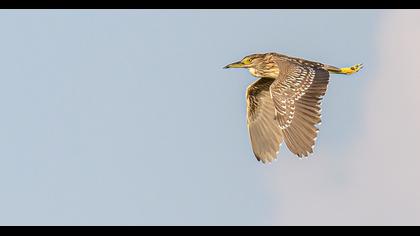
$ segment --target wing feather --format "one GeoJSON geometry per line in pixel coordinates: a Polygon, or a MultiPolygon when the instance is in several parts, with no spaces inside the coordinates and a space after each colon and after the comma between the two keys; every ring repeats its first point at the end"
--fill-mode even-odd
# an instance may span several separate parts
{"type": "Polygon", "coordinates": [[[300,157],[307,156],[313,152],[313,148],[317,137],[318,128],[315,126],[321,122],[321,106],[322,98],[326,92],[329,80],[329,72],[323,69],[293,62],[289,62],[281,61],[284,63],[283,68],[288,68],[278,75],[280,76],[270,85],[270,93],[272,97],[276,111],[276,115],[286,144],[290,151],[300,157]]]}
{"type": "Polygon", "coordinates": [[[270,86],[274,80],[267,78],[261,78],[247,88],[247,122],[252,148],[257,160],[261,161],[264,163],[273,161],[276,157],[280,147],[280,145],[283,140],[280,128],[276,120],[274,102],[270,96],[270,86]]]}

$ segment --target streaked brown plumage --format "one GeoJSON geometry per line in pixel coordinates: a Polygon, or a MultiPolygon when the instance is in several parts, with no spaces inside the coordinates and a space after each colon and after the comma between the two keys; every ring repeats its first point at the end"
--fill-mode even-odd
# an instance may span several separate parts
{"type": "Polygon", "coordinates": [[[248,87],[246,95],[247,99],[247,122],[252,148],[256,158],[264,163],[273,161],[276,157],[283,140],[290,151],[300,157],[307,157],[313,150],[318,131],[316,125],[321,122],[321,101],[327,90],[329,79],[329,73],[350,74],[359,71],[362,67],[361,63],[345,69],[276,53],[266,53],[264,54],[254,54],[244,57],[241,61],[230,64],[224,68],[247,68],[253,76],[261,78],[248,87]]]}

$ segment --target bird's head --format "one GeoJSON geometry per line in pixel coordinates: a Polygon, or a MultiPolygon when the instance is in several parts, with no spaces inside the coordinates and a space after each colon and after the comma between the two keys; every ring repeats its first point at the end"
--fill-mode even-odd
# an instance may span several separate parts
{"type": "Polygon", "coordinates": [[[252,75],[256,77],[266,77],[277,78],[279,73],[279,69],[277,64],[275,60],[275,53],[267,53],[265,54],[254,54],[246,56],[241,60],[237,62],[232,63],[224,67],[225,69],[230,68],[247,68],[252,75]]]}

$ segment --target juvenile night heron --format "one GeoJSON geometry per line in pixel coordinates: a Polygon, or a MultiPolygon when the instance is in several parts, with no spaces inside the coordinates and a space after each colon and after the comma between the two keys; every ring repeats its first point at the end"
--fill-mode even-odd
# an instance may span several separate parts
{"type": "Polygon", "coordinates": [[[339,68],[333,66],[275,53],[267,53],[263,54],[253,54],[245,57],[240,61],[228,65],[223,68],[247,68],[252,75],[261,79],[248,86],[246,94],[247,102],[247,125],[253,151],[258,161],[265,163],[273,161],[277,156],[281,143],[284,141],[289,150],[299,157],[307,157],[313,150],[318,131],[316,125],[320,123],[321,101],[326,92],[329,80],[329,73],[350,74],[357,72],[362,68],[362,64],[358,64],[351,67],[339,68]]]}

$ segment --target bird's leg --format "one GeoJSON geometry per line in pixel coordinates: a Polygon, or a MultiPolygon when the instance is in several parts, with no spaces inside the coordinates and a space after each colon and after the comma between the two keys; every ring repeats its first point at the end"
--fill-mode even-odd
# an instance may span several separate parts
{"type": "Polygon", "coordinates": [[[363,64],[356,64],[356,65],[349,67],[338,68],[333,66],[326,65],[325,68],[327,70],[332,73],[341,74],[345,74],[349,75],[358,72],[362,67],[363,69],[363,64]]]}
{"type": "Polygon", "coordinates": [[[340,68],[340,72],[344,74],[352,74],[358,72],[362,67],[363,69],[363,64],[357,64],[351,67],[340,68]]]}

